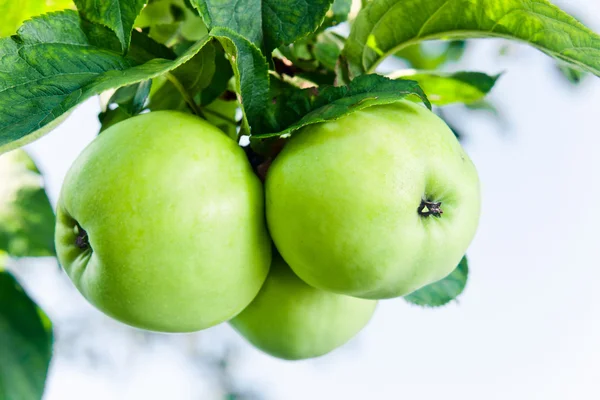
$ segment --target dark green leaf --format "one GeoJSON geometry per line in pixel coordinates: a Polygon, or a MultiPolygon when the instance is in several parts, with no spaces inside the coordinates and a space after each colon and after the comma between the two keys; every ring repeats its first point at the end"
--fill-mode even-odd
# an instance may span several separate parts
{"type": "Polygon", "coordinates": [[[116,90],[110,98],[105,106],[105,110],[99,114],[98,118],[101,123],[100,133],[115,124],[131,117],[137,115],[143,111],[146,105],[151,89],[152,80],[147,80],[135,84],[122,87],[116,90]]]}
{"type": "Polygon", "coordinates": [[[408,295],[403,298],[410,303],[422,306],[432,307],[436,307],[444,305],[457,298],[463,291],[466,285],[468,276],[468,265],[467,258],[463,257],[459,264],[451,274],[439,281],[426,286],[408,295]]]}
{"type": "Polygon", "coordinates": [[[10,400],[38,400],[42,398],[47,373],[52,353],[53,336],[51,323],[42,310],[30,299],[14,277],[0,267],[0,353],[1,357],[0,368],[0,398],[10,400]]]}
{"type": "Polygon", "coordinates": [[[139,63],[150,61],[156,58],[162,58],[171,60],[183,54],[176,54],[173,50],[154,40],[145,34],[133,30],[131,45],[127,56],[139,63]]]}
{"type": "Polygon", "coordinates": [[[370,106],[381,104],[388,104],[399,101],[409,96],[417,96],[431,109],[430,104],[422,90],[416,82],[407,80],[394,80],[378,75],[363,75],[353,80],[349,85],[338,87],[330,86],[319,88],[311,88],[303,90],[283,91],[282,95],[273,100],[280,105],[277,117],[277,130],[272,133],[266,133],[254,136],[251,139],[259,139],[286,135],[300,128],[308,125],[337,119],[349,113],[363,109],[370,106]]]}
{"type": "Polygon", "coordinates": [[[416,81],[424,91],[431,103],[440,106],[457,103],[471,104],[482,100],[492,89],[500,75],[492,76],[483,73],[477,72],[435,73],[420,72],[413,70],[407,70],[392,74],[394,78],[399,77],[416,81]]]}
{"type": "MultiPolygon", "coordinates": [[[[153,46],[147,46],[142,50],[132,50],[125,58],[116,50],[98,46],[103,42],[100,28],[94,27],[93,37],[85,35],[91,30],[81,28],[87,24],[81,21],[74,11],[65,11],[48,15],[28,21],[20,28],[18,36],[0,40],[0,154],[35,140],[46,132],[40,129],[88,98],[106,90],[136,83],[156,77],[183,64],[194,56],[211,39],[207,37],[193,45],[187,52],[174,60],[155,58],[151,60],[133,57],[149,56],[148,50],[153,46]]],[[[151,40],[140,35],[140,42],[146,43],[151,40]]],[[[157,43],[152,45],[166,51],[157,43]]]]}
{"type": "Polygon", "coordinates": [[[546,0],[373,0],[361,11],[354,22],[344,51],[351,77],[374,71],[377,66],[383,59],[407,46],[426,40],[454,38],[458,39],[492,37],[498,37],[522,41],[526,42],[552,56],[600,76],[600,36],[546,0]]]}
{"type": "Polygon", "coordinates": [[[116,90],[109,100],[108,104],[117,104],[127,113],[132,116],[140,113],[144,108],[150,92],[152,80],[146,80],[141,82],[123,87],[116,90]]]}
{"type": "Polygon", "coordinates": [[[270,109],[270,90],[268,66],[267,61],[258,48],[237,33],[227,28],[214,28],[210,34],[219,40],[230,59],[236,80],[236,85],[242,100],[243,118],[242,133],[249,133],[251,126],[253,131],[258,132],[268,131],[271,127],[276,125],[270,109]]]}
{"type": "Polygon", "coordinates": [[[54,256],[55,252],[54,245],[54,232],[55,218],[52,207],[44,190],[42,176],[29,156],[23,150],[17,150],[0,156],[0,251],[6,251],[10,256],[17,257],[54,256]]]}
{"type": "Polygon", "coordinates": [[[132,28],[137,17],[147,0],[74,0],[80,14],[86,19],[95,23],[108,27],[115,33],[119,40],[124,52],[129,46],[132,28]]]}
{"type": "Polygon", "coordinates": [[[132,115],[128,113],[121,107],[117,107],[113,109],[108,109],[102,112],[97,116],[101,124],[100,133],[107,129],[111,126],[117,123],[125,120],[132,117],[132,115]]]}
{"type": "Polygon", "coordinates": [[[284,44],[289,44],[317,29],[321,23],[333,0],[294,0],[290,1],[272,0],[191,0],[201,13],[208,28],[227,28],[244,38],[259,48],[265,47],[267,55],[273,49],[284,44]]]}

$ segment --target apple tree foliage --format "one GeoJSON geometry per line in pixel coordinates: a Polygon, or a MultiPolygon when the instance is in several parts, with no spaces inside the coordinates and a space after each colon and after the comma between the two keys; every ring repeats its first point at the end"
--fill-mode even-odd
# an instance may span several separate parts
{"type": "MultiPolygon", "coordinates": [[[[29,157],[18,148],[43,136],[62,122],[75,107],[92,96],[100,95],[102,110],[99,116],[103,128],[143,112],[168,109],[185,111],[205,118],[233,138],[249,135],[252,149],[248,151],[251,159],[268,159],[281,141],[301,127],[338,118],[371,105],[391,103],[407,97],[422,102],[443,116],[443,106],[460,103],[472,109],[495,109],[486,99],[500,75],[471,71],[448,73],[446,67],[460,59],[470,39],[501,38],[528,44],[552,57],[565,77],[577,84],[586,73],[600,76],[600,36],[547,0],[382,0],[360,1],[344,0],[79,0],[34,1],[0,3],[0,176],[0,399],[41,399],[52,348],[52,330],[50,322],[5,267],[11,258],[53,256],[54,213],[43,188],[43,178],[29,157]],[[403,61],[410,68],[379,75],[378,65],[388,57],[403,61]],[[427,49],[430,40],[443,40],[434,53],[427,49]],[[349,31],[336,27],[345,21],[349,31]]],[[[467,280],[467,261],[464,257],[454,272],[446,278],[404,297],[412,304],[435,307],[451,302],[463,291],[467,280]]]]}

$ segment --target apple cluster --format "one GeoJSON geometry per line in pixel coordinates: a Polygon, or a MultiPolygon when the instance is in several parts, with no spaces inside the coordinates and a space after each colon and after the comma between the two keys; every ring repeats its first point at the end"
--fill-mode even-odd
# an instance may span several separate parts
{"type": "Polygon", "coordinates": [[[324,355],[348,341],[369,322],[378,300],[403,296],[447,276],[458,264],[476,231],[480,210],[479,184],[476,169],[446,124],[426,108],[406,100],[391,104],[373,106],[325,123],[310,125],[294,133],[270,166],[264,185],[255,174],[241,146],[218,129],[197,116],[173,111],[157,111],[130,118],[103,131],[80,155],[67,174],[57,208],[56,246],[60,263],[83,296],[102,312],[133,327],[164,332],[193,332],[227,321],[257,348],[283,359],[302,359],[324,355]]]}

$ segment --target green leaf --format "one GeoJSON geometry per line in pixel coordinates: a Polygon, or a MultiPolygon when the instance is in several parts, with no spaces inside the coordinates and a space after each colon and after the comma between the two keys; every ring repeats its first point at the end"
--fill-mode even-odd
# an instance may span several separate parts
{"type": "Polygon", "coordinates": [[[141,28],[145,28],[153,26],[171,24],[175,23],[175,19],[171,10],[172,2],[171,0],[161,0],[157,1],[151,1],[144,7],[135,20],[134,26],[141,28]]]}
{"type": "Polygon", "coordinates": [[[104,131],[113,125],[132,117],[132,115],[128,113],[121,107],[117,107],[114,109],[108,109],[98,114],[98,118],[101,124],[100,132],[104,131]]]}
{"type": "Polygon", "coordinates": [[[270,54],[271,50],[284,44],[289,44],[315,31],[322,22],[333,0],[293,0],[289,1],[273,0],[191,0],[202,14],[204,21],[209,29],[219,28],[227,28],[244,38],[259,48],[266,47],[266,54],[270,54]]]}
{"type": "Polygon", "coordinates": [[[197,54],[188,61],[179,67],[170,72],[180,83],[189,94],[191,98],[198,96],[202,90],[208,87],[215,72],[215,61],[216,51],[215,46],[211,43],[207,43],[197,54]]]}
{"type": "Polygon", "coordinates": [[[31,158],[23,150],[17,150],[0,156],[0,251],[4,251],[14,257],[55,256],[54,241],[54,234],[55,218],[52,207],[44,190],[42,177],[31,158]]]}
{"type": "Polygon", "coordinates": [[[471,104],[482,100],[492,89],[500,75],[490,76],[484,73],[476,72],[463,72],[449,73],[421,72],[414,70],[403,70],[390,75],[391,78],[396,78],[409,79],[418,82],[432,104],[442,106],[457,103],[471,104]]]}
{"type": "Polygon", "coordinates": [[[585,77],[586,73],[577,68],[573,68],[563,62],[559,61],[556,63],[556,67],[560,73],[562,77],[563,77],[570,83],[574,85],[579,85],[585,77]]]}
{"type": "Polygon", "coordinates": [[[147,80],[135,84],[122,87],[116,90],[110,98],[105,106],[105,110],[99,114],[98,118],[101,123],[100,133],[115,124],[131,117],[137,115],[143,111],[146,105],[151,89],[152,80],[147,80]]]}
{"type": "Polygon", "coordinates": [[[322,65],[329,70],[334,71],[343,47],[343,42],[335,35],[328,32],[324,32],[318,36],[316,42],[313,47],[314,58],[322,65]]]}
{"type": "Polygon", "coordinates": [[[0,0],[0,38],[14,34],[19,26],[26,20],[45,13],[74,7],[72,0],[28,0],[26,1],[0,0]]]}
{"type": "Polygon", "coordinates": [[[394,56],[404,59],[412,68],[426,70],[434,70],[449,62],[453,62],[457,61],[463,56],[467,42],[464,40],[454,40],[443,42],[443,47],[441,51],[434,52],[429,49],[427,45],[431,43],[420,43],[403,48],[395,53],[394,56]]]}
{"type": "Polygon", "coordinates": [[[457,298],[463,291],[466,285],[468,276],[468,266],[467,257],[463,258],[453,272],[443,279],[426,286],[408,295],[403,298],[410,303],[422,306],[433,307],[438,307],[444,305],[457,298]]]}
{"type": "Polygon", "coordinates": [[[334,0],[330,8],[326,14],[325,20],[319,29],[319,31],[338,25],[348,19],[348,14],[350,13],[352,5],[352,0],[334,0]]]}
{"type": "Polygon", "coordinates": [[[374,71],[378,64],[388,56],[410,45],[426,40],[455,38],[454,39],[497,37],[523,41],[552,56],[600,76],[600,36],[546,0],[373,0],[360,12],[353,24],[344,52],[351,77],[374,71]]]}
{"type": "Polygon", "coordinates": [[[352,81],[349,85],[340,87],[328,86],[317,88],[311,88],[303,90],[283,91],[281,96],[276,97],[273,101],[279,105],[277,119],[278,124],[277,131],[251,136],[252,140],[288,135],[304,126],[338,119],[346,114],[379,104],[388,104],[399,101],[409,96],[418,96],[428,108],[432,108],[426,96],[416,82],[407,80],[394,80],[378,75],[373,74],[360,76],[352,81]]]}
{"type": "MultiPolygon", "coordinates": [[[[156,90],[152,92],[148,106],[149,111],[170,110],[174,110],[191,113],[192,112],[187,105],[182,95],[172,82],[161,77],[158,77],[153,84],[153,87],[156,87],[156,90]],[[162,80],[160,86],[155,84],[157,80],[162,80]]],[[[114,117],[118,119],[118,116],[114,117]]]]}
{"type": "Polygon", "coordinates": [[[214,28],[210,34],[219,40],[230,60],[235,75],[237,90],[240,95],[243,113],[242,133],[250,133],[250,126],[255,133],[267,131],[276,124],[270,108],[270,97],[269,68],[266,60],[258,48],[242,36],[227,28],[214,28]]]}
{"type": "Polygon", "coordinates": [[[146,80],[135,84],[122,87],[116,90],[109,100],[109,104],[118,104],[125,111],[132,116],[138,114],[143,110],[151,89],[152,80],[146,80]]]}
{"type": "Polygon", "coordinates": [[[214,60],[215,64],[215,71],[209,85],[203,89],[200,95],[200,105],[206,105],[212,103],[218,97],[225,92],[231,79],[233,76],[233,71],[230,62],[225,57],[225,53],[223,47],[215,43],[215,51],[216,51],[214,60]]]}
{"type": "Polygon", "coordinates": [[[0,154],[30,142],[40,137],[45,131],[38,131],[83,101],[106,90],[136,83],[153,78],[176,68],[189,60],[211,40],[208,36],[196,43],[183,54],[174,60],[153,57],[150,52],[160,51],[166,56],[170,52],[134,30],[134,42],[139,41],[144,47],[139,49],[133,47],[127,56],[121,55],[118,46],[104,47],[107,31],[81,20],[74,11],[64,11],[43,16],[26,22],[19,30],[17,37],[0,39],[0,154]]]}
{"type": "Polygon", "coordinates": [[[235,140],[237,139],[237,121],[235,120],[236,114],[239,104],[236,100],[230,100],[216,99],[216,100],[201,108],[208,121],[220,129],[230,137],[235,140]]]}
{"type": "Polygon", "coordinates": [[[74,0],[80,14],[87,20],[100,24],[109,28],[116,34],[121,44],[122,50],[126,51],[129,46],[132,28],[137,17],[147,0],[74,0]]]}
{"type": "Polygon", "coordinates": [[[198,14],[190,9],[183,0],[157,0],[149,3],[142,11],[135,22],[135,27],[149,28],[149,36],[161,43],[169,46],[173,46],[179,43],[183,40],[195,41],[200,40],[209,33],[201,18],[198,14]]]}
{"type": "Polygon", "coordinates": [[[0,352],[1,356],[0,369],[0,399],[27,400],[42,399],[48,369],[52,354],[53,333],[51,323],[43,311],[31,300],[17,281],[9,272],[3,270],[0,264],[0,352]]]}

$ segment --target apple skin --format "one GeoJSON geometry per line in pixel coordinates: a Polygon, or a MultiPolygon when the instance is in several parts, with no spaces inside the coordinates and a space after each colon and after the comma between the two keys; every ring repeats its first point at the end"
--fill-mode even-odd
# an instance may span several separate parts
{"type": "Polygon", "coordinates": [[[88,301],[106,314],[134,327],[163,332],[189,332],[203,329],[228,320],[247,306],[257,294],[267,276],[271,258],[271,244],[264,221],[263,187],[253,172],[242,149],[222,132],[205,121],[192,115],[171,111],[158,111],[134,117],[114,125],[99,135],[82,153],[69,170],[62,189],[57,210],[56,248],[60,262],[74,284],[88,301]],[[87,234],[88,248],[77,245],[79,225],[87,234]]]}
{"type": "Polygon", "coordinates": [[[367,324],[374,312],[377,302],[373,300],[360,299],[328,292],[309,286],[296,276],[280,256],[274,254],[270,272],[260,292],[250,305],[230,322],[237,331],[256,347],[273,356],[288,360],[296,360],[317,357],[330,352],[350,340],[367,324]]]}
{"type": "Polygon", "coordinates": [[[480,189],[476,169],[447,125],[433,113],[421,105],[406,101],[393,104],[374,106],[352,113],[334,121],[307,126],[293,135],[271,165],[266,178],[266,207],[269,230],[278,250],[297,275],[310,285],[333,292],[364,298],[381,299],[402,296],[447,276],[458,264],[475,234],[480,212],[480,189]],[[441,202],[442,214],[438,217],[421,215],[418,210],[422,200],[441,202]]]}

